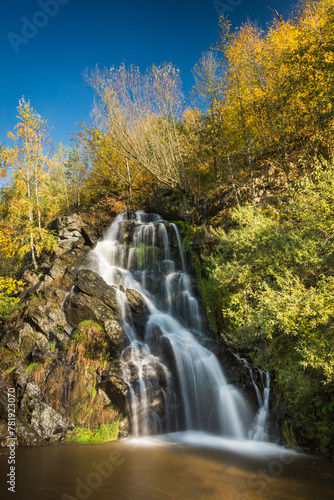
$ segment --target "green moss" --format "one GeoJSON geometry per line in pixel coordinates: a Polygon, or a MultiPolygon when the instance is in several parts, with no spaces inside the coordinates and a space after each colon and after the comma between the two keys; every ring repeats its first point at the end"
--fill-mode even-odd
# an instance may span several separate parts
{"type": "Polygon", "coordinates": [[[73,339],[77,341],[80,341],[84,339],[89,328],[93,327],[97,330],[103,332],[103,328],[97,323],[91,320],[86,320],[79,323],[79,324],[76,328],[73,333],[73,339]]]}
{"type": "Polygon", "coordinates": [[[144,245],[143,243],[139,243],[139,244],[136,248],[137,257],[138,263],[139,268],[142,269],[146,263],[147,264],[148,264],[153,261],[153,257],[154,255],[154,260],[162,260],[163,258],[164,253],[162,249],[156,246],[148,245],[144,245]]]}
{"type": "MultiPolygon", "coordinates": [[[[172,222],[176,224],[180,231],[182,238],[182,247],[184,252],[186,252],[190,249],[192,245],[195,232],[196,231],[193,226],[192,226],[188,223],[184,221],[178,220],[172,222]]],[[[196,228],[199,229],[201,228],[196,228]]]]}
{"type": "Polygon", "coordinates": [[[76,427],[74,434],[67,438],[67,441],[83,444],[96,444],[108,442],[117,440],[119,420],[107,425],[102,425],[95,429],[86,428],[82,428],[76,427]]]}

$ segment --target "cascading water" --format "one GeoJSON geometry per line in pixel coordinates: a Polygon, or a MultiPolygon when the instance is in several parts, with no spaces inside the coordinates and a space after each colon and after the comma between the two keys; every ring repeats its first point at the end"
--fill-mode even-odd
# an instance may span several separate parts
{"type": "MultiPolygon", "coordinates": [[[[108,284],[117,287],[120,313],[129,344],[122,353],[123,377],[129,388],[128,405],[133,434],[138,436],[185,430],[200,430],[242,439],[248,437],[242,417],[248,412],[246,403],[240,392],[226,381],[222,369],[215,356],[199,342],[202,337],[201,320],[197,301],[191,292],[191,279],[186,272],[180,236],[176,225],[165,222],[159,215],[128,212],[117,217],[101,242],[97,243],[94,253],[98,272],[108,284]],[[138,319],[131,311],[128,299],[128,291],[132,291],[143,300],[147,312],[138,319]]],[[[262,425],[259,417],[258,426],[262,425]]]]}
{"type": "Polygon", "coordinates": [[[262,386],[262,394],[253,371],[253,367],[246,359],[235,355],[236,358],[243,362],[249,372],[252,383],[256,393],[259,408],[255,418],[253,428],[248,431],[249,438],[259,441],[268,441],[267,425],[269,418],[269,408],[270,386],[270,373],[259,368],[258,370],[260,379],[260,383],[262,386]]]}

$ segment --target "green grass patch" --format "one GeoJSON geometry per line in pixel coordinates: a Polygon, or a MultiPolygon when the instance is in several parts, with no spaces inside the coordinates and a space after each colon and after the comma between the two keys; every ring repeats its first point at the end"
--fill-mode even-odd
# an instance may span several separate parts
{"type": "Polygon", "coordinates": [[[75,433],[67,441],[83,444],[96,444],[108,442],[117,440],[118,432],[118,428],[119,422],[118,420],[106,425],[102,425],[95,429],[85,428],[75,428],[75,433]]]}
{"type": "Polygon", "coordinates": [[[38,368],[42,366],[42,363],[34,362],[33,362],[26,367],[25,372],[26,370],[26,375],[28,375],[28,376],[35,372],[38,368]]]}

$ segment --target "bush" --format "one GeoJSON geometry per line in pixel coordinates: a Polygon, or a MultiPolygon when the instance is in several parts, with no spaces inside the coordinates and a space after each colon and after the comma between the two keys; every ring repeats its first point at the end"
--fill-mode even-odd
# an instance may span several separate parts
{"type": "Polygon", "coordinates": [[[334,253],[334,218],[331,210],[334,205],[334,169],[333,162],[317,161],[313,173],[289,191],[288,199],[276,208],[245,206],[235,209],[232,216],[236,227],[227,233],[223,229],[213,230],[217,243],[214,253],[205,259],[206,279],[202,279],[200,284],[204,300],[209,311],[208,316],[215,330],[218,326],[235,346],[250,349],[254,362],[276,372],[278,390],[283,396],[292,421],[302,438],[316,440],[323,451],[333,446],[334,435],[331,424],[334,416],[334,253]]]}
{"type": "Polygon", "coordinates": [[[19,298],[16,297],[19,287],[23,286],[25,282],[15,280],[11,278],[0,277],[0,321],[8,319],[11,314],[18,306],[19,298]]]}

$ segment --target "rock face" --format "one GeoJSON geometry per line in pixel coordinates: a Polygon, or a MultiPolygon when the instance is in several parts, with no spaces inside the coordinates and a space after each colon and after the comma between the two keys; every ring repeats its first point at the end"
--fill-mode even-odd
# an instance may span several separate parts
{"type": "MultiPolygon", "coordinates": [[[[128,387],[121,378],[120,354],[126,344],[126,337],[120,324],[117,309],[117,290],[107,285],[99,275],[85,268],[88,252],[101,236],[101,231],[95,227],[88,226],[77,214],[57,218],[48,227],[57,233],[59,246],[53,259],[44,258],[39,265],[44,274],[29,273],[26,277],[30,284],[21,297],[21,313],[17,312],[6,326],[0,342],[0,370],[2,374],[0,386],[0,444],[5,446],[8,441],[7,430],[7,389],[14,386],[16,401],[17,443],[23,445],[40,445],[64,440],[75,427],[85,427],[89,425],[91,429],[120,419],[120,434],[125,437],[129,432],[129,423],[121,414],[126,411],[126,404],[128,387]]],[[[135,307],[140,308],[140,301],[134,296],[135,307]]]]}
{"type": "Polygon", "coordinates": [[[89,270],[79,270],[74,284],[74,288],[66,300],[64,306],[65,313],[68,323],[75,326],[86,320],[92,320],[102,326],[109,337],[113,349],[118,356],[124,344],[125,336],[123,329],[119,322],[117,302],[117,290],[113,287],[108,286],[98,274],[89,270]]]}

